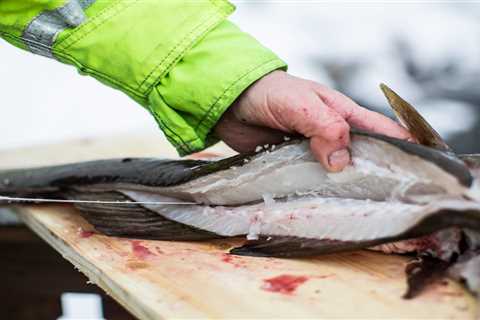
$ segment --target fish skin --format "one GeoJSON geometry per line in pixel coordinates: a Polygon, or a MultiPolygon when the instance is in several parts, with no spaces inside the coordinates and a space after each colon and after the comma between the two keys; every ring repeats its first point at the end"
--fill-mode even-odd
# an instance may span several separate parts
{"type": "Polygon", "coordinates": [[[125,158],[90,161],[61,165],[27,169],[0,170],[0,194],[8,196],[23,196],[52,194],[59,193],[74,186],[113,185],[118,183],[131,184],[141,184],[147,186],[161,185],[165,186],[179,184],[189,180],[194,176],[194,168],[207,163],[200,160],[184,160],[183,161],[143,158],[125,158]]]}
{"type": "MultiPolygon", "coordinates": [[[[40,168],[0,171],[0,196],[38,196],[51,197],[68,189],[104,191],[114,191],[120,188],[160,193],[180,199],[217,205],[234,205],[261,200],[263,193],[270,193],[279,196],[286,196],[297,186],[284,186],[284,194],[278,194],[273,186],[262,186],[260,191],[248,187],[232,189],[230,197],[221,198],[217,195],[226,189],[220,184],[215,190],[214,181],[219,179],[228,183],[232,176],[239,175],[236,168],[248,175],[255,162],[261,170],[286,170],[287,165],[292,162],[309,163],[313,166],[318,167],[319,179],[333,177],[320,167],[308,150],[308,141],[296,140],[282,145],[271,151],[262,151],[249,155],[236,156],[216,161],[141,159],[112,159],[40,168]],[[210,195],[197,187],[200,182],[209,178],[213,181],[205,187],[210,189],[210,195]],[[291,148],[300,154],[295,156],[288,153],[291,148]],[[275,155],[280,155],[283,149],[283,158],[275,159],[275,155]],[[192,190],[199,189],[196,196],[192,190]],[[299,151],[300,146],[305,149],[299,151]]],[[[390,148],[389,153],[396,152],[400,155],[411,155],[413,159],[420,159],[417,164],[431,165],[439,175],[442,172],[453,177],[464,187],[469,187],[473,180],[470,172],[463,162],[437,150],[400,140],[379,135],[356,131],[352,135],[352,141],[359,140],[378,144],[380,148],[390,148]]],[[[307,192],[319,184],[320,180],[304,186],[305,190],[294,190],[307,192]]],[[[451,183],[443,183],[444,186],[456,185],[452,179],[451,183]]],[[[331,196],[351,196],[347,194],[331,194],[331,196]]],[[[288,179],[294,179],[296,175],[292,173],[288,179]]],[[[356,149],[351,149],[354,157],[356,149]]],[[[428,179],[435,180],[434,175],[428,179]]],[[[297,185],[305,181],[299,180],[297,185]]]]}
{"type": "MultiPolygon", "coordinates": [[[[91,202],[93,203],[76,203],[74,205],[80,212],[84,218],[103,234],[120,237],[133,237],[137,238],[161,240],[192,241],[215,239],[221,238],[221,236],[183,224],[168,219],[138,204],[127,204],[123,203],[119,204],[112,203],[108,204],[91,202]]],[[[124,202],[133,200],[123,194],[118,192],[93,192],[79,193],[71,190],[71,194],[64,194],[65,198],[74,198],[78,200],[86,199],[96,201],[124,202]]]]}
{"type": "Polygon", "coordinates": [[[405,269],[407,276],[407,290],[402,297],[406,299],[411,299],[417,296],[430,284],[436,280],[446,275],[447,271],[451,264],[451,262],[437,259],[425,254],[422,254],[407,264],[405,269]]]}
{"type": "Polygon", "coordinates": [[[458,256],[462,251],[461,245],[463,238],[463,233],[461,229],[457,228],[449,228],[440,230],[428,235],[395,242],[385,243],[368,249],[378,251],[386,253],[391,253],[404,254],[408,253],[427,254],[440,260],[446,261],[450,261],[452,257],[458,256]]]}
{"type": "Polygon", "coordinates": [[[256,240],[250,240],[242,246],[230,249],[230,254],[242,256],[268,257],[287,258],[299,258],[325,254],[342,252],[362,249],[376,244],[376,241],[362,242],[362,243],[351,241],[342,241],[327,239],[313,239],[297,237],[281,236],[271,236],[267,237],[262,237],[256,240]]]}

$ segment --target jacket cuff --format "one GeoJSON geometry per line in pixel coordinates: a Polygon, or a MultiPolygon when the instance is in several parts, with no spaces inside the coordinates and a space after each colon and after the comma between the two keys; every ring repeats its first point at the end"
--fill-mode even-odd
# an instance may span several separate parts
{"type": "Polygon", "coordinates": [[[149,109],[168,139],[177,149],[181,156],[201,150],[218,141],[211,133],[213,128],[226,110],[251,84],[265,75],[277,69],[286,69],[286,64],[268,49],[264,47],[252,37],[238,29],[235,25],[228,21],[224,21],[207,34],[204,38],[188,51],[169,73],[164,77],[150,94],[149,99],[149,109]]]}

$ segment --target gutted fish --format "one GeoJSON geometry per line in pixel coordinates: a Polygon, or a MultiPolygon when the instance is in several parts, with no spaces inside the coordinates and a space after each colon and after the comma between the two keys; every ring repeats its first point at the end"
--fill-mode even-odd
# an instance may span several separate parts
{"type": "MultiPolygon", "coordinates": [[[[115,200],[122,198],[138,202],[157,202],[159,205],[137,204],[76,204],[94,225],[114,235],[154,236],[151,229],[158,226],[152,220],[167,220],[199,232],[202,236],[192,233],[192,239],[202,238],[206,235],[229,236],[248,235],[250,239],[275,236],[322,240],[326,239],[353,244],[358,248],[409,238],[413,231],[417,237],[437,230],[421,231],[421,220],[432,215],[439,218],[438,230],[468,224],[475,225],[478,207],[475,201],[469,200],[475,192],[472,175],[463,162],[435,149],[373,134],[353,132],[351,149],[353,164],[340,173],[327,173],[316,161],[310,152],[307,141],[296,141],[248,156],[238,156],[214,162],[186,160],[172,161],[145,159],[106,160],[27,170],[13,170],[0,173],[0,194],[12,196],[36,196],[72,199],[115,200]],[[183,205],[162,205],[162,202],[183,201],[190,203],[183,205]],[[447,221],[443,217],[444,212],[454,212],[447,221]],[[199,204],[191,206],[192,201],[199,204]]],[[[278,254],[292,256],[309,253],[292,251],[278,254]]],[[[161,223],[167,235],[158,237],[176,239],[161,223]]],[[[309,254],[321,253],[323,249],[314,249],[309,254]]],[[[180,239],[190,239],[181,232],[180,239]]],[[[342,247],[347,250],[351,245],[342,247]]]]}
{"type": "MultiPolygon", "coordinates": [[[[329,173],[316,161],[309,148],[309,141],[300,139],[262,149],[257,152],[214,161],[194,160],[128,159],[103,160],[39,168],[0,171],[0,196],[15,198],[67,199],[77,201],[75,205],[86,219],[99,231],[109,235],[172,240],[202,240],[225,237],[245,236],[248,241],[244,246],[232,249],[232,253],[242,255],[287,257],[304,256],[364,248],[399,253],[414,252],[450,263],[466,253],[462,243],[470,243],[468,250],[473,250],[480,227],[480,189],[478,184],[480,156],[457,156],[414,108],[386,86],[381,86],[401,122],[410,129],[419,144],[357,130],[351,130],[351,147],[352,163],[340,173],[329,173]]],[[[456,274],[470,275],[468,266],[456,274]]]]}
{"type": "Polygon", "coordinates": [[[354,164],[339,173],[329,173],[320,166],[309,150],[309,143],[305,140],[295,141],[250,155],[238,156],[218,161],[135,159],[105,160],[34,169],[13,170],[0,173],[0,195],[41,195],[56,194],[72,189],[82,192],[102,192],[124,190],[141,191],[203,204],[216,205],[237,205],[261,201],[267,193],[273,198],[282,198],[293,195],[309,195],[382,201],[389,199],[408,199],[416,201],[425,196],[438,195],[462,196],[468,194],[473,181],[469,170],[462,161],[442,152],[419,145],[378,135],[355,131],[352,135],[351,152],[354,164]]]}

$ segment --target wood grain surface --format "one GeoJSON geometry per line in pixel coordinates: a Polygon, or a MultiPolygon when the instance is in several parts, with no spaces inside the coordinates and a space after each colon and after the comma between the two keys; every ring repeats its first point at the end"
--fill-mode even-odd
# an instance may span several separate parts
{"type": "MultiPolygon", "coordinates": [[[[243,239],[223,240],[193,243],[185,242],[152,241],[109,237],[99,234],[71,206],[18,206],[14,209],[22,220],[93,282],[102,288],[140,319],[183,318],[393,318],[474,319],[476,311],[476,301],[458,284],[445,278],[434,283],[420,296],[412,300],[405,300],[401,298],[406,288],[404,270],[407,257],[364,251],[329,255],[306,259],[280,259],[230,256],[227,252],[233,246],[242,243],[243,239]]],[[[112,138],[108,140],[99,139],[88,142],[73,142],[59,146],[34,148],[0,153],[1,165],[5,167],[19,167],[28,165],[57,163],[115,156],[173,156],[173,151],[164,151],[165,143],[151,144],[149,139],[112,138]]],[[[224,153],[226,149],[221,146],[209,153],[224,153]]]]}

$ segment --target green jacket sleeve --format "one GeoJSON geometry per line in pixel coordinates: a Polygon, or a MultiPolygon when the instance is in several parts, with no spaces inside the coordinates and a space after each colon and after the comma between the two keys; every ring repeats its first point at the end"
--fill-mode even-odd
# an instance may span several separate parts
{"type": "Polygon", "coordinates": [[[154,117],[166,136],[182,156],[202,149],[217,141],[211,130],[223,113],[250,84],[273,70],[286,67],[284,62],[249,35],[241,31],[226,19],[235,8],[225,0],[109,0],[0,0],[0,35],[9,42],[21,48],[76,66],[80,73],[92,76],[103,83],[124,92],[148,110],[154,117]]]}

